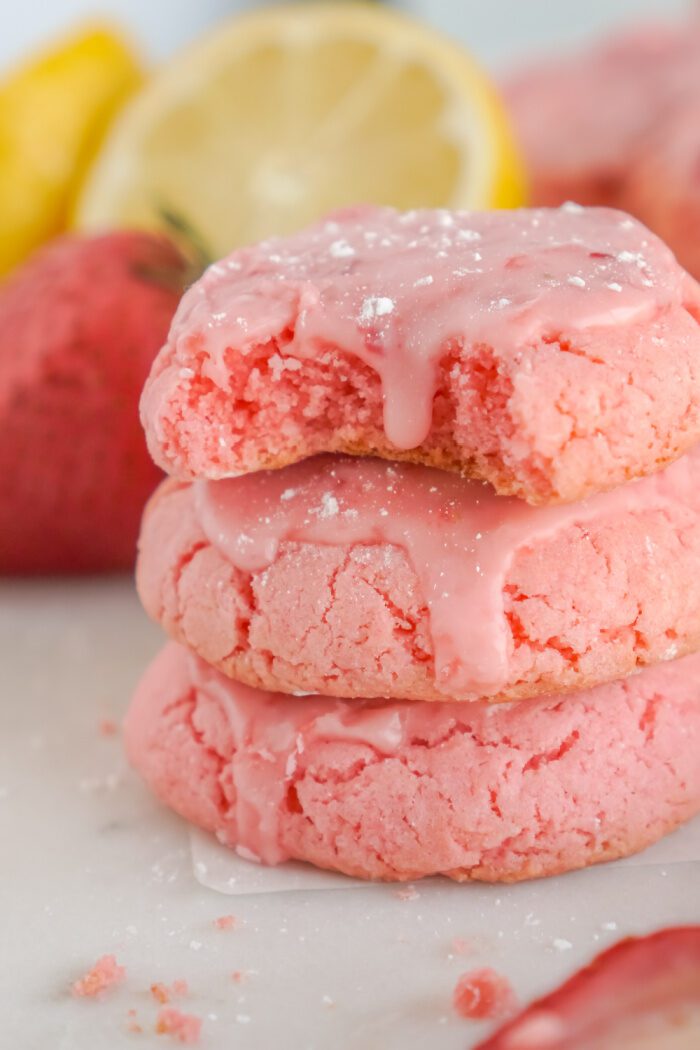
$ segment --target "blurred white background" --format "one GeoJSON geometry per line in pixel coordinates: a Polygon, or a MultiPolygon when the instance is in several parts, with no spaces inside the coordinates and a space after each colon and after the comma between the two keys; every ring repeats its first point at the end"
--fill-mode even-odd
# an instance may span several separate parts
{"type": "MultiPolygon", "coordinates": [[[[658,17],[673,17],[692,6],[691,0],[488,0],[399,0],[398,5],[419,15],[468,44],[488,64],[499,67],[528,51],[563,47],[627,20],[658,17]]],[[[4,67],[30,46],[86,16],[105,15],[115,18],[133,33],[147,55],[157,58],[168,54],[226,13],[253,6],[240,0],[22,0],[17,4],[0,0],[0,68],[4,67]]]]}

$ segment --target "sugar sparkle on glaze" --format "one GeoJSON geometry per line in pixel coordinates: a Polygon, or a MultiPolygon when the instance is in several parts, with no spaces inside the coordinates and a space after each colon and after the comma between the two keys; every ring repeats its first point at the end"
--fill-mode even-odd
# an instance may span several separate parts
{"type": "MultiPolygon", "coordinates": [[[[203,352],[202,373],[222,389],[228,390],[230,355],[245,355],[267,342],[296,359],[314,359],[330,344],[356,356],[376,371],[382,384],[385,434],[392,446],[408,450],[421,444],[430,430],[439,363],[452,346],[484,343],[515,353],[544,334],[640,322],[681,303],[689,293],[688,277],[679,269],[670,251],[643,226],[620,212],[566,205],[559,209],[477,213],[426,210],[401,213],[388,208],[351,208],[294,236],[269,240],[239,251],[211,267],[185,295],[173,323],[169,342],[174,349],[197,342],[203,352]]],[[[157,403],[165,386],[160,380],[146,394],[147,417],[158,419],[157,403]]]]}
{"type": "Polygon", "coordinates": [[[490,486],[426,467],[368,459],[325,455],[279,470],[212,482],[195,482],[195,506],[201,528],[213,546],[243,572],[261,572],[274,561],[281,546],[291,542],[331,545],[394,545],[404,550],[420,581],[428,608],[437,686],[447,697],[472,692],[477,696],[497,694],[508,681],[508,635],[503,593],[507,573],[517,551],[575,524],[612,515],[683,503],[696,503],[700,473],[700,448],[695,449],[661,472],[577,504],[533,508],[519,499],[497,496],[490,486]]]}

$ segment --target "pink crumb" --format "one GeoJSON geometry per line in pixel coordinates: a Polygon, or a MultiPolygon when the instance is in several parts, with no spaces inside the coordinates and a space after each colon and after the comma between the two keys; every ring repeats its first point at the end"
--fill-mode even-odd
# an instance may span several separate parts
{"type": "Polygon", "coordinates": [[[134,1008],[127,1011],[127,1031],[134,1033],[142,1033],[143,1029],[137,1019],[137,1012],[134,1008]]]}
{"type": "Polygon", "coordinates": [[[221,930],[227,930],[235,928],[238,924],[238,921],[234,915],[228,914],[216,918],[213,923],[215,927],[221,930]]]}
{"type": "Polygon", "coordinates": [[[490,968],[482,968],[465,973],[458,980],[453,993],[453,1006],[460,1016],[471,1019],[492,1019],[506,1017],[518,1007],[516,997],[509,980],[490,968]]]}
{"type": "Polygon", "coordinates": [[[467,939],[459,937],[454,937],[451,942],[451,952],[455,955],[466,955],[470,950],[470,944],[467,939]]]}
{"type": "Polygon", "coordinates": [[[248,971],[237,970],[237,971],[232,972],[231,977],[232,980],[237,983],[245,983],[248,979],[249,975],[248,971]]]}
{"type": "Polygon", "coordinates": [[[419,898],[420,894],[412,884],[408,886],[401,887],[395,891],[395,895],[399,900],[406,901],[414,900],[419,898]]]}
{"type": "Polygon", "coordinates": [[[156,1028],[157,1034],[167,1034],[172,1036],[175,1040],[184,1044],[192,1045],[197,1043],[200,1037],[202,1022],[200,1018],[194,1015],[185,1014],[172,1007],[166,1007],[159,1012],[157,1019],[156,1028]]]}
{"type": "Polygon", "coordinates": [[[119,728],[118,723],[112,719],[104,718],[99,722],[99,731],[102,736],[111,736],[116,734],[119,728]]]}
{"type": "Polygon", "coordinates": [[[150,987],[150,991],[153,998],[159,1003],[164,1004],[170,1002],[171,997],[182,997],[187,995],[189,990],[187,981],[180,979],[174,981],[170,987],[161,982],[155,982],[150,987]]]}
{"type": "Polygon", "coordinates": [[[158,1002],[162,1004],[168,1003],[170,999],[170,994],[166,986],[160,982],[155,982],[150,987],[150,991],[153,998],[158,1002]]]}
{"type": "Polygon", "coordinates": [[[105,955],[96,961],[94,966],[81,977],[72,984],[72,994],[77,997],[92,997],[99,996],[109,988],[123,980],[126,972],[124,967],[118,965],[114,955],[105,955]]]}

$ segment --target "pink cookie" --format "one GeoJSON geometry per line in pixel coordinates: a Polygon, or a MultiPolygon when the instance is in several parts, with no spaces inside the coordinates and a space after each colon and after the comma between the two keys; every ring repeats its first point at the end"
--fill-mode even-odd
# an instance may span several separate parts
{"type": "Polygon", "coordinates": [[[294,858],[363,878],[405,881],[439,873],[461,880],[509,881],[558,873],[641,850],[700,809],[700,656],[693,656],[592,691],[508,705],[350,701],[319,697],[296,700],[231,682],[179,646],[169,644],[142,678],[124,725],[128,757],[154,792],[185,818],[209,830],[243,856],[271,864],[294,858]]]}
{"type": "Polygon", "coordinates": [[[700,647],[700,445],[662,472],[581,503],[535,509],[516,499],[496,496],[489,487],[429,468],[370,459],[324,456],[280,470],[218,482],[164,483],[150,503],[143,522],[137,571],[138,587],[146,609],[173,636],[230,676],[270,690],[421,700],[515,698],[597,684],[700,647]]]}
{"type": "Polygon", "coordinates": [[[700,19],[678,26],[650,26],[626,32],[604,43],[596,42],[578,54],[537,63],[511,78],[505,86],[505,96],[528,164],[533,204],[552,206],[571,199],[586,205],[605,205],[627,208],[626,181],[640,144],[651,128],[663,123],[678,101],[690,95],[700,96],[700,19]]]}
{"type": "Polygon", "coordinates": [[[460,213],[362,208],[348,211],[293,236],[239,251],[214,266],[185,294],[165,346],[155,363],[142,398],[142,416],[154,459],[176,477],[217,479],[291,463],[324,450],[415,460],[490,481],[501,494],[513,493],[540,504],[572,501],[660,468],[700,439],[700,291],[664,246],[643,227],[618,212],[570,207],[554,211],[460,213]]]}
{"type": "MultiPolygon", "coordinates": [[[[700,84],[693,99],[683,106],[679,106],[645,140],[638,153],[637,161],[630,169],[625,189],[625,207],[636,214],[672,247],[681,265],[696,276],[700,276],[700,84]]],[[[700,48],[697,60],[700,69],[700,48]]]]}

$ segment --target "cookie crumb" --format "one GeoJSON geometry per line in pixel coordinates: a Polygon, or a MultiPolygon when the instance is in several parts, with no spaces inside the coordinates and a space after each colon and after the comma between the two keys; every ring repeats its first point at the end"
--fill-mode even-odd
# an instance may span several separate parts
{"type": "Polygon", "coordinates": [[[518,1003],[509,980],[490,968],[482,968],[462,974],[457,982],[453,994],[453,1006],[457,1013],[464,1018],[479,1020],[503,1018],[515,1011],[518,1003]]]}
{"type": "Polygon", "coordinates": [[[127,1011],[127,1020],[126,1025],[127,1031],[138,1034],[143,1032],[143,1028],[137,1019],[137,1012],[134,1008],[127,1011]]]}
{"type": "Polygon", "coordinates": [[[169,1003],[172,997],[182,997],[187,995],[189,991],[188,985],[185,980],[179,979],[172,982],[170,988],[162,982],[154,982],[150,987],[150,992],[153,998],[161,1004],[165,1004],[169,1003]]]}
{"type": "Polygon", "coordinates": [[[167,1004],[170,1000],[170,994],[166,986],[160,982],[155,982],[150,987],[150,993],[155,1000],[161,1004],[167,1004]]]}
{"type": "Polygon", "coordinates": [[[400,900],[405,901],[409,901],[417,899],[420,897],[420,893],[417,891],[416,887],[412,885],[401,887],[395,891],[395,896],[400,900]]]}
{"type": "Polygon", "coordinates": [[[109,954],[99,958],[93,967],[72,984],[72,994],[77,997],[99,997],[108,989],[124,979],[126,971],[124,967],[118,965],[114,955],[109,954]]]}
{"type": "Polygon", "coordinates": [[[223,915],[217,918],[213,921],[213,925],[220,930],[227,930],[234,929],[238,924],[236,917],[231,914],[223,915]]]}
{"type": "Polygon", "coordinates": [[[194,1045],[199,1041],[202,1023],[201,1018],[194,1015],[185,1014],[172,1007],[166,1007],[159,1012],[156,1024],[156,1033],[171,1035],[175,1041],[185,1044],[194,1045]]]}

